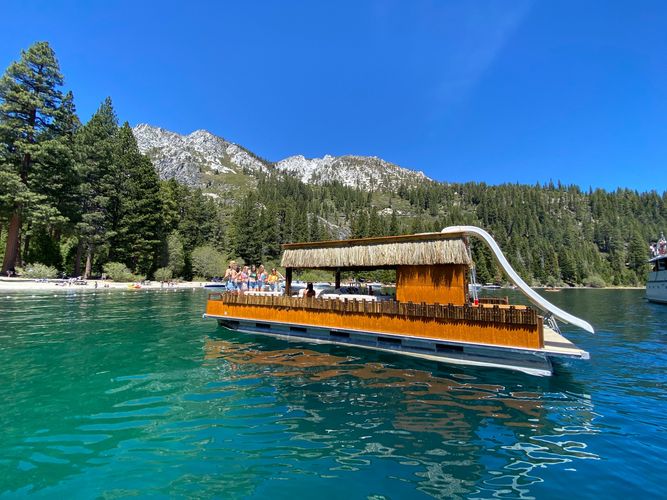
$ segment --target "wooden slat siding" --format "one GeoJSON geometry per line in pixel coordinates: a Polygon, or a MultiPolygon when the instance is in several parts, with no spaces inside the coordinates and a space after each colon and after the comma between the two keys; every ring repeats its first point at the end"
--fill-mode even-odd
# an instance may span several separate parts
{"type": "Polygon", "coordinates": [[[467,269],[465,265],[445,264],[441,265],[417,266],[397,266],[397,278],[396,297],[399,302],[406,302],[410,301],[432,303],[436,302],[463,305],[466,301],[465,280],[467,269]]]}
{"type": "Polygon", "coordinates": [[[362,300],[347,300],[287,297],[283,296],[262,296],[228,293],[210,293],[208,299],[214,302],[222,301],[228,304],[249,305],[295,309],[309,309],[342,312],[348,312],[372,314],[397,315],[413,317],[422,317],[455,320],[487,322],[523,325],[537,325],[541,318],[534,309],[523,307],[519,308],[512,306],[506,308],[496,305],[489,307],[475,307],[468,304],[461,306],[450,303],[446,305],[436,304],[390,301],[381,301],[373,302],[362,300]]]}
{"type": "Polygon", "coordinates": [[[487,308],[454,305],[401,303],[394,301],[371,302],[350,300],[343,301],[324,299],[241,295],[225,293],[220,301],[220,294],[214,294],[207,306],[207,313],[212,315],[238,317],[337,328],[349,328],[382,333],[392,333],[414,337],[426,337],[509,346],[535,348],[543,348],[543,334],[542,317],[533,309],[512,307],[505,309],[499,307],[487,308]]]}
{"type": "Polygon", "coordinates": [[[502,304],[507,305],[509,304],[509,300],[508,297],[484,297],[478,299],[479,304],[488,305],[502,304]]]}
{"type": "MultiPolygon", "coordinates": [[[[288,324],[320,326],[335,329],[351,329],[379,333],[387,333],[416,338],[429,338],[513,347],[519,347],[539,349],[543,347],[543,338],[539,322],[533,324],[499,323],[484,320],[443,318],[405,314],[368,313],[361,310],[363,303],[350,302],[346,305],[349,309],[345,314],[335,310],[333,305],[329,308],[316,308],[315,303],[320,301],[302,301],[301,306],[278,307],[261,305],[241,296],[240,300],[212,300],[207,303],[207,313],[214,316],[236,318],[246,318],[258,321],[274,321],[288,324]]],[[[492,312],[476,308],[469,308],[472,313],[481,317],[492,312]]],[[[465,314],[462,308],[456,307],[452,310],[461,317],[465,314]]],[[[408,304],[399,304],[399,309],[408,312],[408,304]]],[[[447,306],[441,306],[440,312],[447,311],[447,306]]],[[[411,304],[412,308],[417,308],[418,304],[411,304]]]]}
{"type": "Polygon", "coordinates": [[[537,317],[538,321],[538,326],[539,344],[544,347],[544,330],[543,323],[544,319],[541,315],[537,317]]]}

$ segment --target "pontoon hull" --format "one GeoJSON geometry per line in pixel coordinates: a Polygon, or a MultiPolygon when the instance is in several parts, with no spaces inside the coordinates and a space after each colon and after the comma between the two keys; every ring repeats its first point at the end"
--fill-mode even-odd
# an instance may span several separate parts
{"type": "Polygon", "coordinates": [[[539,376],[548,376],[552,374],[551,357],[588,358],[588,354],[578,349],[556,353],[543,349],[514,348],[475,344],[440,339],[409,337],[402,335],[364,331],[355,329],[321,327],[312,325],[299,325],[266,320],[258,321],[246,318],[218,317],[206,313],[204,317],[217,319],[221,326],[240,332],[265,335],[288,340],[344,345],[405,355],[444,363],[508,369],[539,376]]]}

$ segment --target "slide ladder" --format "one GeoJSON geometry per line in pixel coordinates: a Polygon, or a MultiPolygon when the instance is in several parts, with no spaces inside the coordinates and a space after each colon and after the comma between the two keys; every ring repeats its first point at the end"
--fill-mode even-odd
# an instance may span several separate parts
{"type": "Polygon", "coordinates": [[[565,323],[572,324],[589,332],[594,334],[594,329],[588,322],[566,312],[549,302],[527,285],[511,266],[504,255],[496,242],[490,234],[484,230],[475,226],[450,226],[440,231],[443,233],[462,233],[468,236],[473,236],[478,238],[485,242],[492,252],[496,261],[508,276],[511,282],[519,288],[537,308],[559,320],[565,323]]]}

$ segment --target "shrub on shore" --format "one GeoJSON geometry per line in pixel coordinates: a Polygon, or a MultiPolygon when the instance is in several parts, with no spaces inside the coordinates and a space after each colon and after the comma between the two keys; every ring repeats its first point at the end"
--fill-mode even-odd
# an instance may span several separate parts
{"type": "Polygon", "coordinates": [[[226,268],[226,259],[224,255],[213,247],[208,245],[204,246],[198,247],[193,250],[191,259],[193,272],[197,275],[207,278],[218,276],[223,276],[226,268]]]}
{"type": "Polygon", "coordinates": [[[157,269],[154,274],[155,280],[160,281],[168,281],[172,279],[172,271],[173,270],[168,267],[164,267],[157,269]]]}
{"type": "Polygon", "coordinates": [[[109,262],[103,266],[103,269],[108,278],[112,280],[117,282],[121,282],[138,281],[140,277],[133,275],[132,273],[124,264],[116,262],[109,262]]]}
{"type": "Polygon", "coordinates": [[[585,286],[591,287],[594,288],[602,288],[606,286],[606,283],[604,279],[598,275],[589,275],[584,281],[585,286]]]}
{"type": "Polygon", "coordinates": [[[22,269],[17,269],[18,273],[21,277],[33,279],[52,279],[57,277],[58,272],[55,267],[49,266],[39,263],[35,263],[26,265],[26,267],[22,269]]]}

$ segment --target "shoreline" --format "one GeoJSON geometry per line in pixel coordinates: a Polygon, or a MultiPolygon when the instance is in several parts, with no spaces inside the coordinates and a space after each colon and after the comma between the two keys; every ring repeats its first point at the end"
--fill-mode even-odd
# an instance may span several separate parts
{"type": "Polygon", "coordinates": [[[58,291],[99,291],[120,290],[131,291],[154,290],[203,289],[206,282],[180,282],[169,285],[162,283],[153,281],[145,285],[140,285],[140,288],[133,288],[136,282],[115,282],[108,280],[87,280],[86,285],[70,284],[64,283],[60,280],[50,280],[45,282],[19,278],[0,278],[0,291],[7,292],[34,292],[45,291],[49,292],[58,291]],[[94,286],[97,282],[97,288],[94,286]]]}
{"type": "MultiPolygon", "coordinates": [[[[130,290],[134,291],[149,290],[198,289],[203,289],[205,284],[209,284],[213,282],[191,281],[178,282],[171,285],[153,281],[148,284],[142,285],[138,288],[133,288],[134,282],[115,282],[108,280],[87,280],[86,285],[74,285],[62,284],[62,280],[50,280],[46,282],[37,281],[32,279],[14,278],[0,278],[0,291],[24,291],[28,292],[41,291],[86,290],[130,290]],[[97,288],[94,287],[97,281],[97,288]]],[[[549,289],[553,291],[582,290],[644,290],[645,286],[621,286],[599,287],[585,287],[568,287],[549,289]]],[[[550,287],[531,287],[536,290],[543,291],[550,287]]],[[[495,292],[513,290],[509,288],[495,289],[495,292]]]]}

